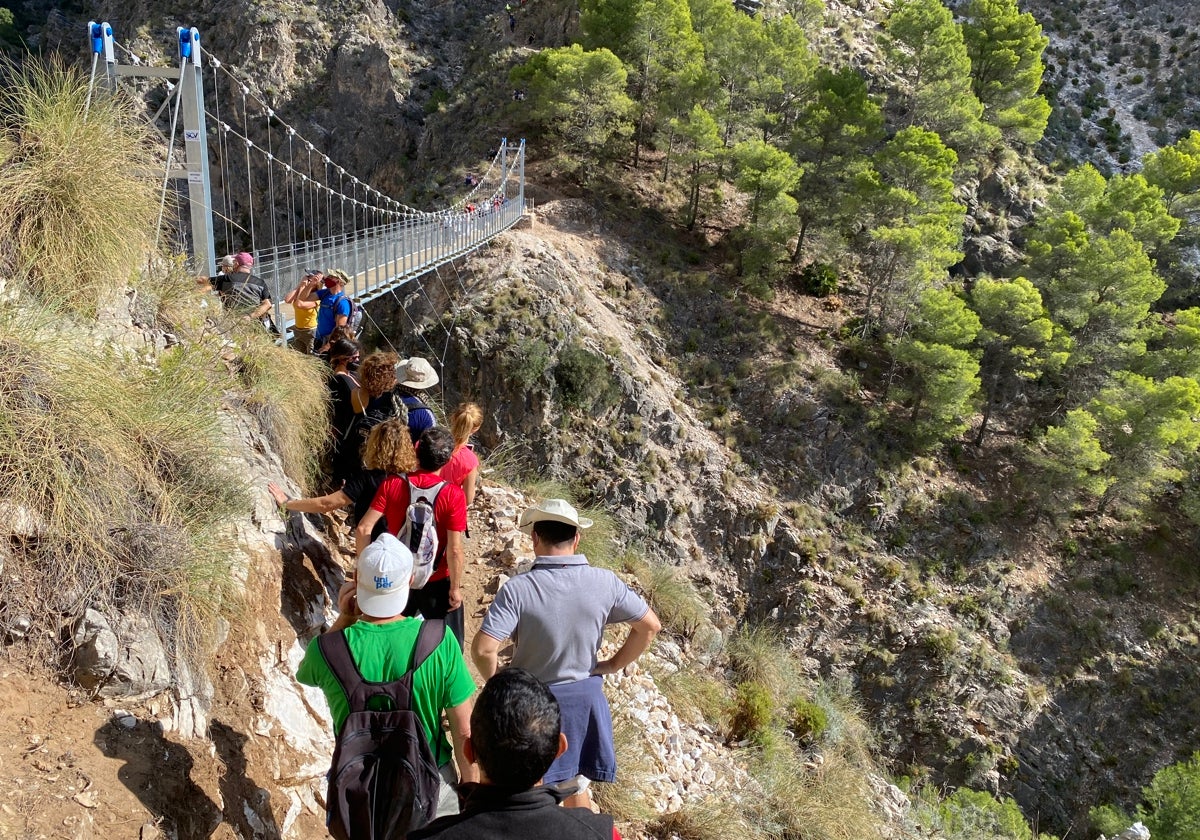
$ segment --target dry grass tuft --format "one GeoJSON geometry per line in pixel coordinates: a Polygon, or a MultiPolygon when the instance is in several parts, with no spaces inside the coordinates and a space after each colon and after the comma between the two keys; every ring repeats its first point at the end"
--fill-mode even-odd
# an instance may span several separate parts
{"type": "Polygon", "coordinates": [[[646,828],[651,836],[665,840],[719,840],[734,837],[745,839],[757,837],[740,807],[728,798],[712,796],[699,802],[688,802],[678,811],[661,815],[646,828]]]}
{"type": "Polygon", "coordinates": [[[6,487],[6,515],[0,524],[14,550],[0,583],[0,621],[9,627],[21,617],[32,619],[42,641],[55,645],[61,616],[76,616],[87,606],[137,609],[155,618],[165,637],[190,654],[199,654],[212,621],[230,597],[229,570],[235,546],[227,537],[227,520],[246,507],[245,493],[227,467],[218,412],[225,372],[218,358],[178,346],[164,353],[155,366],[142,366],[127,356],[55,333],[52,311],[0,309],[0,485],[6,487]]]}
{"type": "Polygon", "coordinates": [[[245,392],[243,398],[247,407],[260,421],[274,449],[280,456],[286,473],[304,487],[314,486],[318,474],[320,455],[327,444],[329,431],[328,398],[325,380],[329,371],[317,357],[304,355],[275,344],[271,335],[255,324],[249,324],[240,331],[238,366],[245,392]]]}
{"type": "Polygon", "coordinates": [[[642,728],[614,708],[613,713],[614,744],[616,753],[618,778],[616,782],[611,784],[597,783],[592,787],[593,797],[603,812],[612,815],[619,823],[644,822],[652,817],[653,811],[649,796],[639,787],[639,782],[652,776],[656,770],[651,758],[653,752],[642,728]]]}
{"type": "Polygon", "coordinates": [[[0,64],[0,115],[4,154],[0,168],[0,270],[23,281],[48,306],[86,313],[94,311],[100,299],[128,284],[149,253],[159,209],[161,184],[149,173],[162,169],[150,141],[150,127],[124,100],[96,90],[84,119],[88,82],[82,74],[55,61],[45,64],[30,60],[19,67],[0,64]]]}

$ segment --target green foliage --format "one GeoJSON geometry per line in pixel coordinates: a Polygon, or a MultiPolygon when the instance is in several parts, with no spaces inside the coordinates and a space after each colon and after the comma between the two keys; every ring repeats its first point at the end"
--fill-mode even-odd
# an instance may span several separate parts
{"type": "Polygon", "coordinates": [[[769,688],[757,682],[747,681],[737,685],[730,718],[730,738],[735,741],[748,741],[761,746],[767,738],[767,731],[774,717],[776,708],[775,700],[769,688]]]}
{"type": "Polygon", "coordinates": [[[961,259],[960,244],[965,209],[955,201],[952,175],[958,156],[933,133],[916,126],[899,131],[875,157],[875,169],[860,176],[858,186],[867,214],[867,247],[862,259],[865,276],[864,326],[869,329],[880,328],[886,333],[898,332],[925,290],[942,279],[948,266],[961,259]]]}
{"type": "Polygon", "coordinates": [[[507,374],[520,389],[528,390],[541,380],[550,364],[552,355],[549,345],[538,337],[521,337],[510,343],[506,349],[504,366],[507,374]]]}
{"type": "Polygon", "coordinates": [[[1153,837],[1165,840],[1193,840],[1200,835],[1200,752],[1196,752],[1189,760],[1166,767],[1156,773],[1150,785],[1143,790],[1144,804],[1138,813],[1153,837]]]}
{"type": "Polygon", "coordinates": [[[102,299],[129,284],[136,276],[135,264],[151,249],[159,206],[159,184],[149,173],[162,168],[149,142],[149,125],[123,97],[95,96],[88,109],[88,80],[81,74],[55,63],[46,65],[32,59],[17,69],[10,67],[0,91],[0,148],[8,147],[0,163],[0,239],[6,243],[0,258],[0,272],[19,278],[47,304],[86,314],[93,312],[102,299]]]}
{"type": "Polygon", "coordinates": [[[528,89],[529,117],[544,126],[546,130],[560,137],[567,149],[587,159],[610,159],[616,156],[621,141],[633,133],[634,104],[626,94],[627,73],[619,58],[607,49],[588,51],[576,44],[568,47],[542,50],[511,72],[512,83],[528,89]]]}
{"type": "MultiPolygon", "coordinates": [[[[687,174],[688,201],[685,213],[687,229],[692,230],[701,214],[701,200],[704,190],[718,180],[718,168],[724,157],[724,148],[715,118],[698,103],[685,118],[673,118],[670,127],[679,140],[679,155],[687,174]]],[[[664,167],[670,167],[669,156],[664,167]]]]}
{"type": "Polygon", "coordinates": [[[1062,422],[1047,428],[1037,441],[1031,453],[1031,460],[1042,472],[1042,480],[1038,485],[1047,500],[1066,495],[1068,501],[1078,493],[1088,497],[1099,497],[1107,488],[1111,481],[1101,472],[1110,458],[1097,439],[1098,423],[1095,417],[1083,409],[1073,409],[1067,413],[1062,422]]]}
{"type": "Polygon", "coordinates": [[[1148,183],[1162,190],[1167,209],[1177,216],[1198,209],[1197,197],[1200,197],[1200,131],[1193,130],[1178,142],[1147,155],[1144,160],[1143,173],[1148,183]]]}
{"type": "Polygon", "coordinates": [[[816,263],[806,266],[800,275],[800,284],[805,293],[817,297],[826,297],[837,293],[839,288],[838,275],[837,271],[832,265],[825,263],[816,263]]]}
{"type": "Polygon", "coordinates": [[[1010,798],[999,799],[986,792],[960,788],[941,801],[930,788],[921,790],[912,812],[919,823],[934,834],[952,840],[1053,840],[1047,836],[1034,834],[1017,804],[1010,798]]]}
{"type": "Polygon", "coordinates": [[[614,404],[621,394],[605,360],[576,339],[565,346],[560,353],[553,372],[564,406],[569,409],[605,409],[614,404]]]}
{"type": "Polygon", "coordinates": [[[810,743],[818,741],[829,726],[828,715],[823,707],[809,699],[802,697],[797,697],[790,705],[788,709],[788,727],[797,738],[810,743]]]}
{"type": "Polygon", "coordinates": [[[1138,508],[1167,485],[1185,477],[1180,465],[1200,447],[1200,425],[1195,420],[1200,414],[1200,384],[1193,378],[1172,377],[1159,381],[1127,372],[1121,374],[1091,402],[1090,410],[1098,424],[1097,436],[1105,452],[1110,456],[1104,468],[1109,481],[1101,505],[1102,509],[1118,501],[1138,508]]]}
{"type": "MultiPolygon", "coordinates": [[[[792,232],[791,219],[797,208],[797,202],[789,193],[800,177],[800,168],[787,153],[761,140],[752,140],[738,144],[732,151],[735,182],[738,188],[749,196],[748,220],[742,227],[740,238],[741,274],[768,280],[776,272],[783,248],[792,232]]],[[[764,286],[752,288],[761,296],[765,296],[764,286]]]]}
{"type": "Polygon", "coordinates": [[[984,119],[1001,130],[1006,137],[1025,144],[1035,144],[1044,134],[1051,108],[1045,97],[1039,94],[1044,68],[1041,57],[1049,41],[1031,14],[1020,12],[1016,0],[972,0],[966,5],[963,34],[970,60],[973,89],[984,107],[984,119]]]}
{"type": "Polygon", "coordinates": [[[1026,394],[1043,371],[1057,370],[1066,362],[1067,354],[1061,334],[1056,331],[1043,306],[1041,295],[1031,282],[1021,276],[1008,282],[985,277],[977,280],[971,290],[970,302],[981,323],[975,344],[980,350],[981,379],[986,392],[984,414],[976,440],[977,445],[983,442],[992,409],[1008,406],[1015,399],[1026,394]]]}
{"type": "Polygon", "coordinates": [[[881,108],[869,95],[864,78],[851,67],[835,71],[818,67],[813,80],[814,94],[802,112],[792,135],[789,149],[803,170],[794,192],[800,225],[792,258],[795,263],[801,259],[809,229],[815,223],[839,232],[856,215],[857,207],[852,187],[861,173],[870,169],[867,153],[882,137],[883,119],[881,108]]]}
{"type": "Polygon", "coordinates": [[[692,638],[707,622],[712,609],[702,598],[681,570],[662,564],[647,564],[638,570],[638,581],[651,605],[667,630],[686,638],[692,638]]]}
{"type": "Polygon", "coordinates": [[[999,132],[982,122],[983,106],[972,89],[971,67],[961,29],[941,0],[902,0],[893,6],[885,26],[884,47],[889,66],[896,70],[904,111],[900,122],[905,125],[919,125],[939,134],[947,144],[963,153],[982,153],[999,138],[999,132]]]}

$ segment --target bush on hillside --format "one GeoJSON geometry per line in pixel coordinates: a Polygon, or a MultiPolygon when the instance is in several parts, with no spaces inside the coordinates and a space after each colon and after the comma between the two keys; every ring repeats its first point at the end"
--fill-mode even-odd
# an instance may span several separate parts
{"type": "Polygon", "coordinates": [[[564,347],[554,370],[554,378],[560,390],[563,403],[568,409],[603,409],[613,406],[620,393],[603,357],[591,351],[579,341],[575,340],[564,347]]]}
{"type": "Polygon", "coordinates": [[[1111,836],[1120,833],[1136,820],[1143,822],[1155,840],[1194,840],[1200,836],[1200,752],[1195,752],[1190,759],[1166,767],[1158,771],[1149,785],[1142,790],[1143,802],[1132,817],[1115,806],[1109,805],[1093,808],[1089,814],[1093,827],[1111,836]]]}
{"type": "Polygon", "coordinates": [[[88,105],[88,80],[80,73],[58,64],[28,61],[18,69],[12,65],[0,66],[0,146],[4,147],[0,169],[0,241],[7,243],[0,255],[0,272],[23,280],[48,306],[88,313],[107,295],[127,285],[147,262],[160,206],[161,184],[146,173],[162,169],[149,141],[150,127],[124,100],[96,89],[88,105]]]}

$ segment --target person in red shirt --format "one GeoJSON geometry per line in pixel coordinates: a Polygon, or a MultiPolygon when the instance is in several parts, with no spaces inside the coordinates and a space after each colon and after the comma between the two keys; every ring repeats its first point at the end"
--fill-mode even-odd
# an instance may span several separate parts
{"type": "Polygon", "coordinates": [[[421,433],[416,450],[418,469],[406,475],[389,474],[380,486],[368,511],[359,521],[355,530],[356,550],[360,555],[371,540],[371,532],[380,516],[385,516],[389,532],[396,536],[404,523],[410,502],[409,481],[417,489],[427,489],[441,484],[434,505],[434,517],[438,539],[438,553],[431,578],[421,590],[411,590],[404,615],[413,617],[419,613],[427,619],[444,619],[462,646],[465,632],[464,623],[462,584],[464,561],[463,535],[467,526],[466,501],[461,487],[443,479],[438,473],[449,460],[455,448],[453,436],[444,428],[434,426],[421,433]]]}

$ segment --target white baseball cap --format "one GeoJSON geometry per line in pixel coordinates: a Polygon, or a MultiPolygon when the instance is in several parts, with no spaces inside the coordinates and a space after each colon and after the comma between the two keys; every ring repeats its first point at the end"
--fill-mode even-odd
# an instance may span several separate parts
{"type": "Polygon", "coordinates": [[[376,618],[391,618],[402,613],[407,603],[413,569],[413,558],[410,550],[391,534],[385,532],[365,548],[357,561],[357,582],[356,597],[359,610],[365,615],[376,618]]]}

